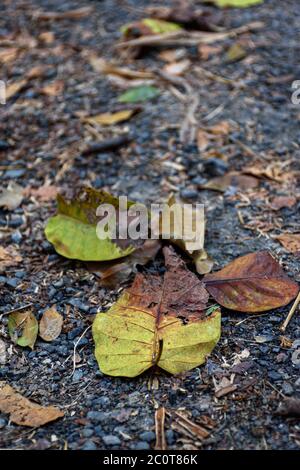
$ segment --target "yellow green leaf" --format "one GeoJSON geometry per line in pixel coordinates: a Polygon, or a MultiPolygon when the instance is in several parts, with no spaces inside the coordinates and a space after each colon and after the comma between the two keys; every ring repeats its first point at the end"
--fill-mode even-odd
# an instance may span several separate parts
{"type": "Polygon", "coordinates": [[[164,252],[167,269],[163,278],[158,275],[149,275],[137,274],[134,283],[106,313],[101,313],[97,315],[93,325],[93,335],[95,343],[95,354],[100,368],[103,373],[114,376],[135,377],[151,367],[156,365],[174,375],[191,369],[203,363],[218,341],[220,336],[221,315],[219,309],[212,312],[206,313],[208,294],[203,285],[196,275],[186,269],[185,263],[175,254],[174,249],[165,247],[164,252]]]}
{"type": "Polygon", "coordinates": [[[246,8],[255,5],[262,4],[264,0],[211,0],[210,3],[213,3],[222,8],[227,7],[246,8]]]}
{"type": "MultiPolygon", "coordinates": [[[[113,241],[109,231],[106,238],[99,237],[97,233],[97,225],[101,218],[96,215],[98,207],[102,204],[109,204],[119,209],[119,200],[104,191],[98,191],[91,188],[83,188],[74,199],[68,202],[59,194],[57,198],[58,206],[58,212],[56,216],[50,218],[45,229],[45,234],[48,241],[53,244],[56,251],[67,258],[85,261],[106,261],[120,258],[129,254],[135,250],[135,246],[127,240],[119,240],[113,241]]],[[[128,202],[128,207],[132,205],[132,202],[128,202]]]]}
{"type": "Polygon", "coordinates": [[[182,30],[182,28],[179,24],[163,20],[156,19],[150,18],[145,18],[140,21],[127,24],[122,27],[121,30],[125,37],[130,37],[133,32],[135,36],[142,36],[151,35],[166,34],[182,30]]]}
{"type": "Polygon", "coordinates": [[[10,336],[14,343],[20,346],[25,347],[29,346],[32,350],[33,348],[37,337],[38,331],[38,323],[33,313],[29,310],[24,312],[14,312],[9,315],[8,324],[8,328],[10,336]]]}

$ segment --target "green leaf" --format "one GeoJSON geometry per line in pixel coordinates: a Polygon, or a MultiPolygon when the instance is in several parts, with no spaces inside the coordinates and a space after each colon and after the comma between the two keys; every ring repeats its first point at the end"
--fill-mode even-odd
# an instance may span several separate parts
{"type": "Polygon", "coordinates": [[[264,0],[211,0],[212,1],[209,3],[213,3],[222,8],[228,7],[245,8],[255,5],[262,4],[264,0]]]}
{"type": "Polygon", "coordinates": [[[137,34],[141,36],[146,35],[151,35],[166,34],[182,30],[182,28],[179,24],[167,21],[157,19],[149,18],[145,18],[140,21],[126,24],[121,27],[121,32],[126,36],[130,36],[133,31],[135,35],[137,34]]]}
{"type": "Polygon", "coordinates": [[[38,323],[33,313],[29,310],[25,312],[14,312],[9,315],[8,324],[8,328],[10,336],[14,343],[20,346],[25,347],[29,346],[32,350],[33,348],[37,337],[38,331],[38,323]]]}
{"type": "Polygon", "coordinates": [[[124,103],[130,103],[141,102],[152,99],[153,98],[159,95],[160,93],[159,89],[153,86],[149,86],[145,85],[143,86],[135,87],[127,91],[119,96],[118,101],[124,103]]]}
{"type": "MultiPolygon", "coordinates": [[[[102,204],[112,204],[117,210],[119,207],[119,200],[104,191],[97,191],[91,188],[83,188],[74,199],[68,202],[60,195],[57,197],[58,207],[58,214],[48,220],[45,230],[45,234],[48,241],[53,244],[56,251],[67,258],[85,261],[106,261],[120,258],[132,253],[136,247],[127,240],[113,241],[109,233],[107,237],[102,239],[98,238],[96,228],[100,219],[96,214],[97,208],[102,204]]],[[[134,203],[130,201],[127,206],[129,207],[134,203]]]]}
{"type": "Polygon", "coordinates": [[[220,338],[221,318],[220,310],[205,311],[208,299],[208,292],[203,288],[203,284],[193,272],[188,271],[183,261],[177,256],[172,248],[165,248],[164,252],[167,270],[163,278],[158,275],[149,275],[137,274],[134,283],[106,313],[101,313],[97,315],[93,325],[93,335],[95,343],[95,354],[100,368],[103,373],[114,376],[135,377],[151,367],[156,365],[173,374],[178,374],[198,366],[204,362],[220,338]]]}

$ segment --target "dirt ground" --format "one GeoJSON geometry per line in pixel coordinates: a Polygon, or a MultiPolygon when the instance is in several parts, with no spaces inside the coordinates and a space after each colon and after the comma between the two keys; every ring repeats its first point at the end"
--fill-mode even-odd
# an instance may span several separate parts
{"type": "MultiPolygon", "coordinates": [[[[204,203],[207,217],[206,249],[215,261],[214,270],[245,253],[267,249],[278,259],[291,277],[300,282],[298,253],[290,253],[275,238],[282,233],[300,232],[298,184],[300,147],[299,125],[300,108],[291,101],[291,83],[300,78],[298,34],[300,17],[299,1],[295,0],[280,2],[266,0],[263,5],[243,10],[229,9],[221,12],[221,25],[228,30],[255,21],[263,22],[261,29],[211,44],[216,50],[198,52],[198,46],[180,46],[182,56],[191,62],[184,76],[200,100],[195,119],[204,129],[226,120],[231,130],[201,152],[196,143],[181,143],[179,137],[181,124],[186,114],[186,107],[158,72],[166,64],[159,55],[162,49],[149,48],[137,59],[121,56],[113,47],[120,37],[120,27],[125,23],[143,18],[148,1],[80,0],[2,0],[0,7],[0,79],[14,84],[26,77],[26,83],[0,110],[0,187],[6,187],[12,180],[27,189],[50,184],[68,192],[85,184],[147,203],[163,198],[173,190],[188,201],[204,203]],[[127,122],[93,131],[80,118],[120,108],[117,98],[123,90],[117,84],[93,69],[90,62],[91,55],[117,60],[119,65],[157,73],[158,97],[141,105],[142,110],[127,122]],[[258,187],[250,189],[229,186],[224,193],[201,188],[207,181],[231,171],[241,172],[254,165],[258,170],[258,187]],[[84,155],[82,150],[92,142],[124,134],[129,133],[131,142],[114,150],[84,155]],[[39,11],[65,11],[92,5],[94,12],[81,18],[45,20],[37,15],[39,11]],[[226,52],[238,39],[247,52],[241,61],[227,62],[226,52]],[[298,197],[295,205],[276,210],[269,207],[276,196],[298,197]],[[1,50],[8,47],[18,49],[13,60],[1,61],[1,50]],[[54,81],[59,91],[46,89],[54,81]],[[194,70],[197,66],[209,73],[194,70]]],[[[155,446],[154,414],[157,406],[186,412],[192,421],[209,428],[209,436],[201,441],[166,417],[166,436],[168,449],[300,449],[300,420],[277,415],[276,410],[283,397],[300,397],[300,364],[293,360],[293,342],[300,338],[300,316],[296,313],[282,340],[279,328],[291,306],[259,315],[248,315],[222,310],[222,338],[205,365],[181,376],[147,373],[134,379],[112,378],[101,373],[95,360],[90,326],[98,310],[105,310],[119,296],[120,286],[113,289],[104,288],[97,277],[82,264],[59,256],[45,238],[43,229],[48,218],[55,213],[56,204],[52,197],[45,201],[30,191],[12,212],[0,207],[0,240],[3,247],[14,245],[22,257],[22,261],[0,273],[0,333],[7,349],[7,358],[0,366],[0,377],[31,400],[46,405],[56,405],[65,412],[64,418],[34,430],[10,423],[6,414],[0,414],[0,448],[16,449],[151,449],[155,446]],[[30,303],[38,319],[47,307],[55,304],[64,317],[63,333],[49,344],[38,338],[33,351],[13,345],[7,331],[7,312],[30,303]],[[215,387],[224,377],[233,378],[236,390],[219,398],[215,397],[215,387]],[[73,371],[73,346],[82,335],[77,347],[76,367],[73,371]]],[[[141,270],[152,270],[161,263],[159,258],[141,270]]],[[[153,1],[154,5],[174,3],[153,1]]]]}

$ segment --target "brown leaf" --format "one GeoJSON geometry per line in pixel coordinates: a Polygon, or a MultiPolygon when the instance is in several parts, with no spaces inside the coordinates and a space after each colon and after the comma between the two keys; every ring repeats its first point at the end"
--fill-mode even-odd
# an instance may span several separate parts
{"type": "Polygon", "coordinates": [[[201,188],[208,189],[216,191],[225,192],[230,186],[239,188],[241,190],[246,190],[255,188],[258,186],[259,182],[257,178],[251,176],[243,175],[232,172],[220,177],[217,177],[212,179],[203,185],[201,185],[201,188]]]}
{"type": "Polygon", "coordinates": [[[127,68],[118,66],[111,62],[109,62],[102,58],[97,57],[93,55],[89,57],[89,61],[94,70],[94,71],[108,75],[116,75],[124,78],[133,80],[138,79],[152,79],[156,77],[153,72],[144,71],[138,70],[134,70],[127,68]]]}
{"type": "Polygon", "coordinates": [[[0,273],[4,271],[7,267],[16,265],[22,261],[22,258],[19,253],[13,246],[9,246],[6,248],[0,246],[0,273]]]}
{"type": "Polygon", "coordinates": [[[284,416],[289,416],[300,417],[300,399],[296,398],[285,398],[284,400],[279,406],[276,413],[277,414],[284,416]]]}
{"type": "Polygon", "coordinates": [[[23,199],[23,188],[17,184],[13,182],[11,182],[6,189],[2,189],[0,193],[0,206],[12,211],[13,210],[17,208],[21,203],[23,199]]]}
{"type": "Polygon", "coordinates": [[[297,202],[297,198],[293,196],[278,196],[274,198],[271,203],[271,208],[276,211],[277,211],[283,208],[292,208],[297,202]]]}
{"type": "Polygon", "coordinates": [[[262,312],[286,305],[297,296],[299,289],[298,284],[292,280],[286,275],[277,261],[266,251],[252,253],[238,258],[219,271],[205,276],[203,280],[206,287],[212,297],[220,304],[228,309],[252,313],[262,312]]]}
{"type": "Polygon", "coordinates": [[[174,7],[161,6],[149,7],[146,10],[149,15],[155,18],[167,21],[170,21],[181,24],[187,28],[205,31],[215,31],[215,26],[219,21],[221,16],[219,12],[213,12],[206,10],[194,8],[189,2],[177,1],[174,7]]]}
{"type": "Polygon", "coordinates": [[[45,86],[40,90],[42,94],[44,94],[48,96],[56,96],[61,95],[64,89],[64,82],[61,80],[57,80],[55,81],[54,81],[50,84],[45,86]]]}
{"type": "Polygon", "coordinates": [[[0,64],[5,64],[10,62],[16,59],[19,50],[20,49],[16,48],[8,47],[10,48],[1,49],[0,52],[0,64]]]}
{"type": "Polygon", "coordinates": [[[145,241],[143,245],[137,249],[130,255],[122,259],[109,262],[94,262],[86,263],[88,270],[95,273],[100,279],[101,285],[108,287],[114,287],[122,282],[127,280],[130,275],[135,272],[138,265],[144,266],[149,261],[154,259],[161,247],[161,242],[158,240],[152,240],[150,239],[145,241]]]}
{"type": "Polygon", "coordinates": [[[155,450],[167,450],[167,446],[165,436],[165,432],[164,428],[165,424],[165,407],[161,407],[156,410],[155,415],[155,425],[156,439],[155,450]]]}
{"type": "Polygon", "coordinates": [[[29,187],[24,190],[24,195],[27,197],[33,197],[40,200],[45,202],[46,201],[55,200],[58,194],[59,188],[55,186],[51,185],[44,185],[36,189],[29,187]]]}
{"type": "Polygon", "coordinates": [[[61,314],[57,312],[56,308],[52,307],[44,312],[39,325],[39,334],[44,340],[49,342],[54,340],[60,335],[62,328],[63,322],[63,318],[61,314]]]}
{"type": "Polygon", "coordinates": [[[300,252],[300,233],[292,234],[288,233],[284,233],[284,234],[277,236],[276,238],[281,244],[285,249],[291,253],[295,253],[300,252]]]}
{"type": "Polygon", "coordinates": [[[38,427],[64,416],[64,413],[57,408],[52,406],[42,406],[32,402],[17,392],[9,385],[5,382],[0,382],[0,411],[4,413],[8,413],[12,422],[19,425],[33,427],[38,427]]]}
{"type": "Polygon", "coordinates": [[[11,98],[18,93],[27,85],[28,81],[27,79],[22,79],[20,80],[15,82],[7,85],[5,93],[5,96],[7,101],[11,98]]]}

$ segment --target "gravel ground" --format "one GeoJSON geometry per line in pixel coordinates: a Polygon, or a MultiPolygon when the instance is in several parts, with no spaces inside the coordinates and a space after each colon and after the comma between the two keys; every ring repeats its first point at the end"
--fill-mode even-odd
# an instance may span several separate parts
{"type": "MultiPolygon", "coordinates": [[[[232,123],[234,130],[217,150],[228,157],[226,161],[200,154],[196,144],[184,145],[179,142],[178,130],[186,110],[167,85],[161,82],[162,96],[143,105],[143,111],[129,122],[100,132],[100,137],[106,138],[129,130],[133,142],[118,150],[81,157],[79,148],[93,138],[80,121],[80,114],[90,115],[113,109],[120,89],[92,69],[87,58],[91,53],[110,58],[122,24],[142,17],[142,8],[148,5],[147,1],[71,0],[62,3],[58,0],[1,0],[0,39],[10,36],[24,45],[22,51],[12,63],[3,65],[0,78],[15,82],[38,66],[48,65],[46,74],[33,80],[5,106],[0,107],[0,185],[5,186],[12,180],[23,186],[36,188],[48,181],[66,191],[87,184],[148,203],[176,190],[186,199],[205,203],[208,223],[206,241],[207,249],[219,267],[248,252],[267,249],[275,255],[293,278],[299,281],[299,257],[288,253],[273,237],[284,231],[300,231],[298,212],[300,204],[274,212],[268,208],[267,199],[276,195],[294,195],[297,190],[282,175],[277,183],[263,178],[259,188],[245,195],[230,188],[225,194],[199,189],[203,182],[231,170],[241,171],[259,154],[264,166],[271,163],[286,164],[285,171],[299,171],[299,108],[291,103],[291,82],[300,77],[297,34],[300,20],[299,1],[276,2],[268,0],[258,8],[224,11],[222,22],[227,28],[261,20],[265,25],[260,31],[242,36],[249,54],[242,62],[225,63],[225,50],[235,41],[231,39],[218,44],[220,50],[201,62],[196,46],[187,48],[186,53],[192,64],[229,78],[241,87],[194,75],[186,76],[201,99],[196,118],[207,126],[226,120],[232,123]],[[93,4],[94,13],[79,20],[40,21],[31,15],[38,10],[67,10],[93,4]],[[41,93],[41,89],[54,80],[62,80],[65,86],[60,94],[52,97],[41,93]],[[54,41],[47,44],[44,32],[54,32],[54,41]],[[214,118],[209,115],[218,108],[214,118]]],[[[0,299],[1,337],[8,349],[7,362],[0,367],[0,377],[29,398],[39,403],[56,405],[66,413],[63,419],[34,430],[8,423],[7,415],[0,414],[0,447],[12,449],[150,449],[155,445],[154,412],[158,405],[168,409],[185,411],[195,423],[206,424],[212,419],[209,438],[200,442],[167,419],[166,438],[169,449],[298,449],[300,444],[299,420],[278,416],[275,412],[283,396],[300,397],[299,366],[292,361],[293,349],[288,346],[300,337],[300,316],[296,315],[285,334],[291,343],[280,340],[279,327],[290,306],[263,315],[251,316],[223,311],[221,340],[204,366],[177,377],[149,372],[135,379],[111,378],[99,372],[93,353],[93,343],[89,327],[98,309],[104,310],[119,296],[119,285],[115,290],[102,287],[95,275],[88,272],[83,264],[61,258],[45,239],[43,231],[47,218],[55,213],[55,200],[41,202],[38,198],[26,197],[21,206],[13,211],[0,210],[0,239],[3,246],[15,244],[24,260],[15,267],[9,267],[0,277],[0,299]],[[54,304],[64,317],[64,328],[59,338],[51,343],[38,340],[33,351],[12,345],[7,332],[7,312],[30,303],[38,319],[46,308],[54,304]],[[215,382],[234,374],[237,390],[220,398],[215,398],[215,382]],[[73,372],[73,346],[82,334],[77,350],[76,368],[73,372]]],[[[163,64],[156,51],[151,50],[133,63],[133,67],[159,69],[163,64]]],[[[121,59],[120,64],[131,64],[127,59],[121,59]]],[[[144,270],[154,269],[151,262],[144,270]]]]}

